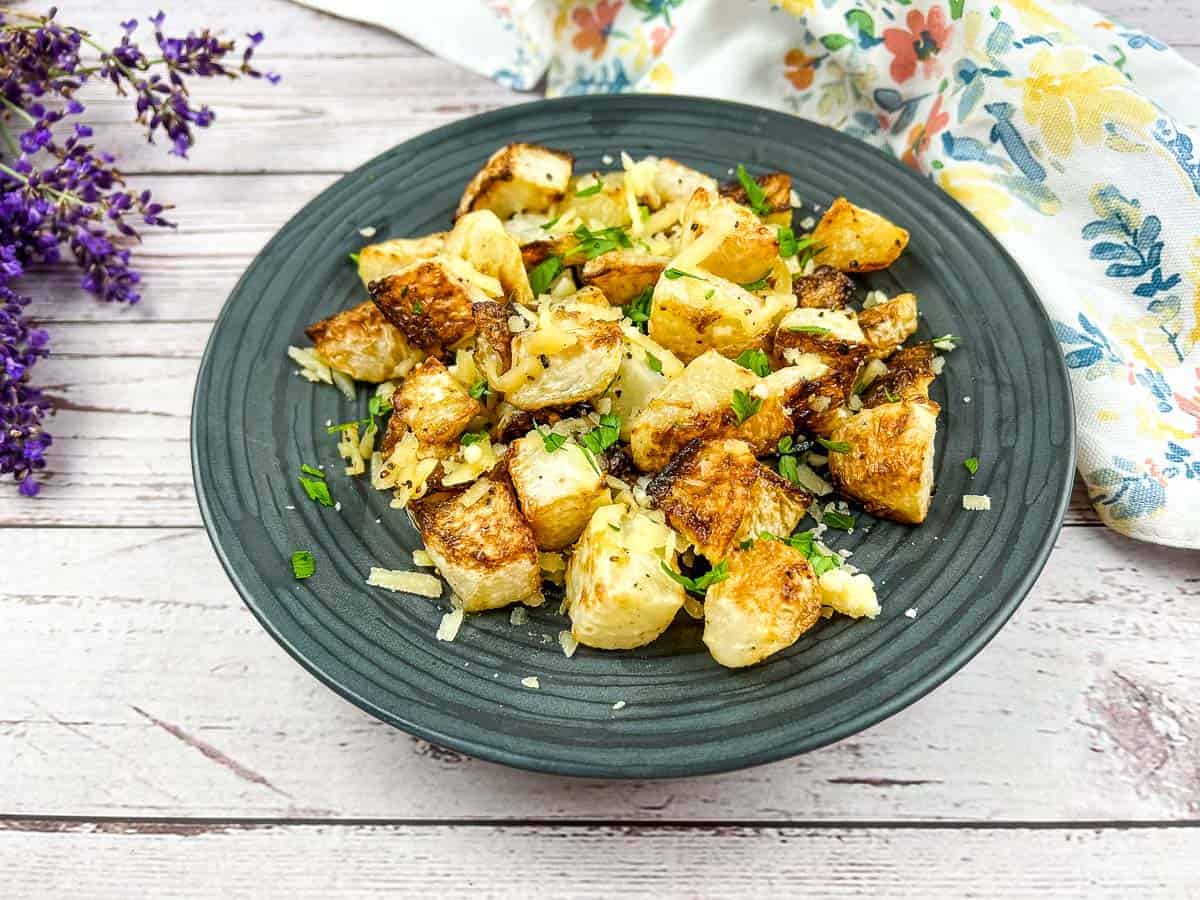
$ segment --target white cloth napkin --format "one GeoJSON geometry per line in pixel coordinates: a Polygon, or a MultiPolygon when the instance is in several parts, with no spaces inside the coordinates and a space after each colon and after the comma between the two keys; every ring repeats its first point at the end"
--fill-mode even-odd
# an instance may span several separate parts
{"type": "Polygon", "coordinates": [[[1103,522],[1131,537],[1176,546],[1200,548],[1200,139],[1195,128],[1200,71],[1154,38],[1076,4],[1027,0],[857,0],[441,0],[436,4],[379,0],[298,0],[306,5],[394,30],[438,54],[518,89],[534,89],[545,76],[548,95],[630,91],[674,92],[732,99],[790,112],[842,130],[902,159],[962,202],[1002,241],[1024,270],[1051,314],[1072,378],[1077,409],[1079,468],[1103,522]]]}

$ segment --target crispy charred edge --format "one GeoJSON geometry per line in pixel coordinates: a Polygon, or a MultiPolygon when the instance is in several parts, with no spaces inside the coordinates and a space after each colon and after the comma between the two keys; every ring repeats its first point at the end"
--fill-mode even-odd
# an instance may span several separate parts
{"type": "Polygon", "coordinates": [[[489,435],[494,442],[508,444],[528,434],[539,426],[551,426],[565,419],[577,418],[588,412],[591,408],[582,403],[559,407],[548,407],[534,411],[515,409],[511,415],[496,422],[489,435]]]}
{"type": "Polygon", "coordinates": [[[788,480],[772,469],[760,464],[758,468],[758,479],[765,481],[774,487],[785,492],[796,504],[803,504],[805,513],[815,500],[815,495],[788,480]]]}
{"type": "MultiPolygon", "coordinates": [[[[755,176],[753,180],[763,189],[766,201],[772,214],[791,210],[790,198],[792,185],[791,175],[777,171],[755,176]]],[[[749,197],[741,183],[735,180],[722,184],[719,189],[720,195],[743,205],[749,205],[749,197]]]]}
{"type": "Polygon", "coordinates": [[[408,509],[424,540],[435,535],[451,563],[496,566],[526,556],[536,558],[537,548],[533,533],[520,508],[506,471],[500,473],[496,468],[494,478],[490,478],[503,509],[486,511],[481,507],[474,519],[482,524],[482,533],[473,531],[471,540],[465,539],[457,528],[447,528],[447,516],[452,515],[453,506],[464,490],[440,490],[410,502],[408,509]],[[519,520],[522,527],[512,527],[514,520],[519,520]]]}
{"type": "Polygon", "coordinates": [[[477,352],[492,353],[496,356],[498,375],[508,371],[512,363],[512,333],[507,320],[517,312],[511,304],[503,304],[496,301],[487,301],[474,304],[472,310],[477,338],[477,352]]]}
{"type": "MultiPolygon", "coordinates": [[[[663,511],[673,528],[695,538],[697,543],[707,545],[715,538],[714,518],[709,507],[672,500],[673,489],[678,480],[686,477],[710,445],[724,439],[696,438],[684,445],[664,468],[651,479],[646,488],[646,493],[655,506],[663,511]]],[[[759,468],[751,455],[750,466],[731,454],[726,454],[718,463],[722,470],[714,474],[723,476],[728,472],[730,479],[737,479],[742,489],[748,493],[752,488],[759,468]]]]}
{"type": "MultiPolygon", "coordinates": [[[[557,156],[570,163],[573,170],[575,158],[572,153],[547,147],[543,145],[524,142],[505,146],[499,153],[490,157],[483,167],[470,181],[459,204],[454,215],[454,221],[479,208],[479,202],[494,185],[514,180],[515,174],[512,159],[514,153],[523,150],[536,150],[557,156]]],[[[552,202],[560,202],[565,194],[556,192],[552,195],[552,202]]]]}
{"type": "Polygon", "coordinates": [[[392,411],[390,415],[379,447],[379,451],[385,461],[391,454],[407,430],[407,426],[402,417],[397,411],[400,407],[402,384],[394,389],[391,397],[392,411]]]}
{"type": "Polygon", "coordinates": [[[629,270],[636,270],[638,276],[647,278],[649,284],[655,283],[670,261],[668,257],[646,256],[630,254],[626,251],[612,251],[600,255],[584,262],[580,270],[580,279],[584,285],[594,285],[598,286],[612,276],[628,276],[629,270]]]}
{"type": "Polygon", "coordinates": [[[862,395],[862,401],[865,407],[876,407],[886,403],[907,400],[929,401],[928,389],[935,377],[932,364],[936,349],[928,343],[898,349],[887,360],[888,372],[875,381],[862,395]]]}
{"type": "Polygon", "coordinates": [[[810,275],[796,277],[793,281],[793,292],[800,307],[809,308],[840,309],[849,305],[855,294],[855,284],[847,275],[828,265],[818,266],[810,275]]]}
{"type": "Polygon", "coordinates": [[[910,293],[904,293],[894,297],[883,303],[860,311],[857,316],[858,323],[872,348],[878,354],[886,356],[893,352],[909,335],[902,336],[901,340],[887,343],[881,341],[875,331],[883,326],[890,326],[895,322],[916,321],[916,297],[910,293]],[[896,313],[899,308],[906,308],[912,312],[911,320],[896,313]]]}
{"type": "Polygon", "coordinates": [[[332,333],[342,327],[348,322],[360,323],[366,321],[371,311],[376,308],[369,300],[328,316],[309,325],[305,329],[305,334],[316,346],[328,339],[336,339],[336,335],[332,333]]]}
{"type": "Polygon", "coordinates": [[[795,349],[820,356],[830,370],[812,381],[803,381],[789,387],[783,398],[783,405],[797,430],[809,433],[821,433],[826,430],[829,422],[828,416],[847,403],[862,367],[870,354],[870,348],[864,344],[779,329],[774,338],[774,354],[781,365],[787,365],[782,356],[785,349],[795,349]],[[819,410],[812,409],[809,401],[818,397],[829,398],[829,406],[819,410]]]}
{"type": "Polygon", "coordinates": [[[447,305],[439,301],[457,294],[459,286],[447,278],[442,266],[431,260],[421,260],[400,272],[368,283],[368,292],[383,316],[400,330],[410,342],[431,354],[440,355],[450,346],[474,333],[474,322],[462,313],[456,314],[449,327],[439,327],[439,317],[432,313],[447,305]],[[413,302],[422,302],[421,312],[417,312],[413,302]]]}
{"type": "Polygon", "coordinates": [[[574,253],[579,244],[579,240],[572,234],[543,238],[521,245],[522,260],[527,270],[531,270],[535,267],[549,258],[556,255],[563,257],[564,266],[576,265],[584,261],[582,255],[574,253]]]}

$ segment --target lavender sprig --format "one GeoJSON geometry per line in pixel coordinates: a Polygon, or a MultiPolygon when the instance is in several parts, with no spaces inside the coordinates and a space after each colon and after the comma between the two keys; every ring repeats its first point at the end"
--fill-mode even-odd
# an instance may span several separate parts
{"type": "Polygon", "coordinates": [[[137,303],[140,276],[131,264],[130,242],[138,240],[138,227],[171,227],[162,214],[168,209],[148,192],[129,190],[112,154],[98,150],[91,141],[93,130],[80,119],[86,109],[74,96],[88,80],[109,81],[120,95],[133,97],[136,118],[150,143],[161,133],[170,141],[169,153],[185,158],[195,139],[195,130],[211,125],[216,115],[206,106],[193,104],[188,87],[190,78],[265,78],[274,83],[278,76],[255,69],[252,60],[262,33],[249,34],[246,47],[239,55],[234,41],[216,38],[209,30],[173,38],[163,31],[165,16],[161,12],[149,19],[156,50],[148,56],[134,39],[138,20],[121,23],[122,35],[116,46],[106,47],[86,31],[59,23],[53,7],[45,17],[0,9],[0,475],[11,474],[27,497],[38,493],[34,473],[45,466],[44,453],[52,442],[42,423],[52,404],[29,380],[35,363],[49,353],[47,332],[32,327],[25,313],[30,299],[11,287],[32,266],[60,261],[65,247],[82,271],[81,287],[105,301],[137,303]]]}

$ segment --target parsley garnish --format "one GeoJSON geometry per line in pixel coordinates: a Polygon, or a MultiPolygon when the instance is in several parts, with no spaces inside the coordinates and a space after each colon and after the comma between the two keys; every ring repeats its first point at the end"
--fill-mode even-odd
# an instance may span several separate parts
{"type": "Polygon", "coordinates": [[[777,538],[803,554],[810,562],[815,573],[818,577],[828,571],[842,566],[842,558],[838,554],[827,551],[818,546],[812,531],[808,531],[795,534],[788,538],[777,538]]]}
{"type": "Polygon", "coordinates": [[[661,374],[663,369],[661,360],[648,351],[645,352],[645,358],[647,365],[653,372],[661,374]]]}
{"type": "Polygon", "coordinates": [[[323,506],[332,507],[334,504],[327,485],[325,481],[312,478],[298,478],[309,498],[323,506]]]}
{"type": "Polygon", "coordinates": [[[770,270],[759,279],[755,281],[739,285],[745,290],[752,292],[763,290],[768,287],[768,279],[770,270]]]}
{"type": "Polygon", "coordinates": [[[702,575],[692,578],[675,571],[664,561],[660,563],[663,570],[677,583],[692,593],[703,596],[709,586],[725,580],[729,577],[727,560],[722,560],[702,575]]]}
{"type": "Polygon", "coordinates": [[[653,285],[649,286],[628,305],[624,309],[625,314],[635,326],[639,327],[642,331],[646,331],[645,325],[649,321],[651,313],[653,292],[653,285]]]}
{"type": "Polygon", "coordinates": [[[466,446],[471,446],[488,438],[487,432],[481,431],[479,432],[465,432],[460,438],[461,445],[466,446]]]}
{"type": "Polygon", "coordinates": [[[799,247],[793,229],[787,226],[779,226],[777,230],[777,234],[780,256],[785,259],[794,256],[798,253],[799,247]]]}
{"type": "Polygon", "coordinates": [[[796,458],[794,456],[785,454],[780,456],[778,467],[779,474],[794,484],[799,484],[800,480],[796,458]]]}
{"type": "Polygon", "coordinates": [[[979,459],[976,457],[971,457],[964,460],[964,467],[973,475],[977,473],[979,466],[979,459]]]}
{"type": "Polygon", "coordinates": [[[748,538],[741,541],[738,545],[738,549],[743,551],[749,549],[753,546],[755,542],[753,538],[748,538]]]}
{"type": "Polygon", "coordinates": [[[474,399],[482,401],[489,395],[490,389],[486,379],[480,379],[469,388],[469,395],[474,399]]]}
{"type": "Polygon", "coordinates": [[[951,334],[947,334],[933,339],[931,343],[937,349],[945,351],[952,351],[956,349],[960,338],[951,334]]]}
{"type": "Polygon", "coordinates": [[[371,418],[364,418],[362,419],[350,421],[333,425],[327,427],[327,433],[331,435],[337,434],[352,427],[357,427],[367,425],[371,423],[371,418]]]}
{"type": "Polygon", "coordinates": [[[676,280],[682,278],[689,278],[697,280],[706,281],[703,277],[675,268],[668,268],[663,273],[666,278],[670,280],[676,280]]]}
{"type": "Polygon", "coordinates": [[[605,451],[619,440],[621,419],[617,414],[605,414],[600,417],[600,424],[590,432],[582,436],[580,440],[585,447],[597,455],[605,451]]]}
{"type": "Polygon", "coordinates": [[[370,416],[378,416],[392,411],[392,404],[390,399],[376,395],[370,398],[368,407],[370,416]]]}
{"type": "Polygon", "coordinates": [[[779,454],[786,454],[793,451],[795,444],[793,437],[790,435],[785,435],[779,439],[777,446],[777,450],[779,454]]]}
{"type": "Polygon", "coordinates": [[[822,335],[830,333],[830,329],[819,326],[805,325],[803,326],[790,326],[786,329],[790,332],[799,333],[804,333],[816,335],[822,335]]]}
{"type": "Polygon", "coordinates": [[[749,349],[744,351],[736,358],[735,362],[763,378],[771,373],[771,365],[766,353],[759,349],[749,349]]]}
{"type": "Polygon", "coordinates": [[[632,243],[624,230],[618,227],[613,227],[594,232],[590,231],[585,225],[581,225],[575,230],[574,235],[579,242],[578,248],[588,260],[621,247],[626,248],[632,247],[632,243]]]}
{"type": "Polygon", "coordinates": [[[561,214],[546,222],[540,226],[542,230],[548,231],[554,227],[562,217],[561,214]]]}
{"type": "Polygon", "coordinates": [[[353,252],[348,255],[350,260],[353,264],[357,265],[359,264],[360,254],[356,252],[353,252]]]}
{"type": "Polygon", "coordinates": [[[813,243],[811,237],[804,240],[810,241],[810,242],[802,247],[802,251],[798,261],[801,272],[806,268],[808,263],[814,260],[816,256],[823,252],[824,247],[813,243]]]}
{"type": "Polygon", "coordinates": [[[638,208],[642,222],[647,221],[650,216],[650,212],[649,207],[643,204],[639,204],[638,208]]]}
{"type": "Polygon", "coordinates": [[[885,399],[889,402],[897,402],[900,398],[896,395],[892,394],[890,390],[885,385],[883,388],[883,392],[885,399]]]}
{"type": "Polygon", "coordinates": [[[422,312],[422,306],[418,300],[414,299],[412,303],[412,311],[414,315],[420,315],[422,312]]]}
{"type": "Polygon", "coordinates": [[[749,393],[735,388],[730,406],[734,413],[740,425],[758,412],[762,403],[761,399],[752,397],[749,393]]]}
{"type": "Polygon", "coordinates": [[[323,480],[326,478],[325,472],[315,467],[305,464],[301,464],[301,471],[306,474],[311,475],[323,480]]]}
{"type": "Polygon", "coordinates": [[[303,580],[308,578],[314,574],[315,570],[315,561],[312,553],[308,551],[296,551],[291,556],[291,564],[295,580],[303,580]]]}
{"type": "Polygon", "coordinates": [[[549,431],[544,432],[539,430],[539,434],[541,435],[546,452],[551,453],[560,449],[567,441],[567,436],[565,435],[549,431]]]}
{"type": "Polygon", "coordinates": [[[620,532],[621,530],[620,526],[613,523],[609,523],[608,527],[616,532],[620,532]]]}
{"type": "Polygon", "coordinates": [[[765,191],[748,173],[743,164],[739,164],[737,168],[737,177],[747,196],[748,204],[757,215],[764,216],[772,212],[770,204],[766,202],[765,191]]]}
{"type": "Polygon", "coordinates": [[[529,281],[532,292],[536,296],[546,293],[552,283],[562,270],[562,256],[551,256],[537,265],[529,274],[529,281]]]}
{"type": "Polygon", "coordinates": [[[816,441],[829,451],[839,453],[848,453],[851,448],[847,442],[839,441],[834,441],[818,437],[816,441]]]}
{"type": "Polygon", "coordinates": [[[705,299],[711,299],[715,292],[715,288],[710,288],[705,295],[705,299]]]}
{"type": "Polygon", "coordinates": [[[587,197],[595,195],[603,190],[603,183],[598,178],[595,183],[586,188],[577,188],[576,193],[576,197],[587,197]]]}
{"type": "Polygon", "coordinates": [[[822,518],[822,523],[831,528],[849,532],[854,528],[856,520],[855,516],[834,511],[826,511],[822,518]]]}

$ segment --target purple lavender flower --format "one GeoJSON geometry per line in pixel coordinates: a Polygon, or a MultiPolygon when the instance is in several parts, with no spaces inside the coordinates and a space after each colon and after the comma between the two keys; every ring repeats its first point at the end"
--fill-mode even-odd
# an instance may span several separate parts
{"type": "Polygon", "coordinates": [[[104,301],[137,303],[140,276],[132,267],[128,242],[137,240],[137,225],[171,227],[162,214],[168,209],[147,191],[129,191],[112,155],[88,143],[94,132],[85,122],[71,121],[63,138],[58,127],[86,112],[74,95],[85,82],[98,79],[111,83],[120,95],[132,95],[137,119],[151,143],[160,131],[170,140],[170,153],[184,157],[194,144],[195,129],[211,126],[215,116],[207,106],[193,104],[188,87],[189,78],[228,77],[279,79],[252,66],[253,49],[263,40],[260,31],[251,34],[238,62],[232,64],[235,42],[218,39],[208,30],[179,37],[164,34],[164,13],[149,18],[158,59],[151,60],[132,38],[139,26],[135,19],[120,23],[122,34],[117,45],[106,48],[85,31],[58,23],[54,8],[45,17],[12,11],[0,12],[0,474],[12,474],[24,496],[35,496],[40,486],[34,474],[45,467],[45,452],[52,442],[42,423],[52,403],[30,381],[35,362],[49,354],[48,334],[32,326],[25,313],[30,300],[11,286],[34,265],[59,261],[66,247],[82,271],[81,286],[104,301]],[[95,51],[95,59],[84,59],[85,51],[95,51]]]}

